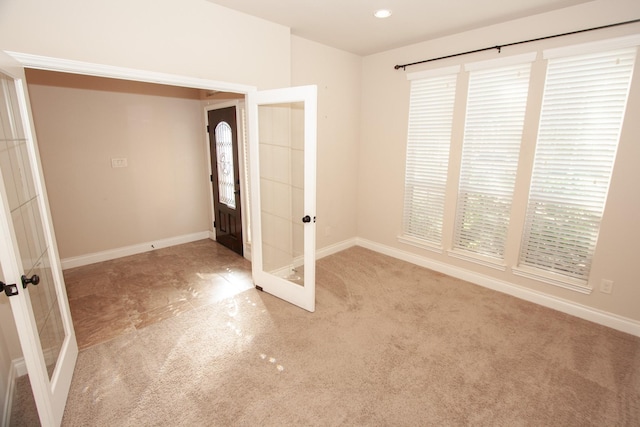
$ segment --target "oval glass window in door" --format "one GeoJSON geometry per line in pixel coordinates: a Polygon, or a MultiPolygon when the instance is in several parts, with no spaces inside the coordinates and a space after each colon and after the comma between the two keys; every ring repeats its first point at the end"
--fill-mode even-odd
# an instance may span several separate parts
{"type": "Polygon", "coordinates": [[[215,129],[216,150],[217,158],[217,174],[219,194],[219,202],[224,204],[231,208],[235,209],[235,194],[233,149],[232,142],[232,130],[229,124],[223,121],[218,124],[215,129]]]}

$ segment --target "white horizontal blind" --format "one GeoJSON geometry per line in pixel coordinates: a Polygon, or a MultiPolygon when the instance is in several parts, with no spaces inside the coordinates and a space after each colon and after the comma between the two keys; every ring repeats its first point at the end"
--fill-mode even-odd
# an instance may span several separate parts
{"type": "Polygon", "coordinates": [[[509,221],[527,100],[531,63],[527,63],[470,72],[467,108],[454,237],[454,249],[459,249],[502,260],[509,221]]]}
{"type": "Polygon", "coordinates": [[[636,47],[604,52],[549,60],[524,233],[519,264],[587,282],[610,181],[635,60],[636,47]]]}
{"type": "Polygon", "coordinates": [[[443,216],[449,154],[457,73],[428,78],[411,81],[411,87],[406,164],[403,235],[441,245],[443,216]]]}

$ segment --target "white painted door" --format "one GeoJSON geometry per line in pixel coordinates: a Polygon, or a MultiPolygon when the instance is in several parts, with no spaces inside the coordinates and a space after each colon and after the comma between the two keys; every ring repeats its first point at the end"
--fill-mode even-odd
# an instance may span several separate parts
{"type": "Polygon", "coordinates": [[[0,51],[0,276],[6,296],[0,298],[9,298],[24,358],[40,421],[43,426],[58,426],[61,422],[78,351],[51,220],[28,98],[24,70],[19,64],[0,51]]]}
{"type": "Polygon", "coordinates": [[[311,312],[315,311],[316,155],[317,112],[317,86],[304,86],[275,90],[252,92],[247,95],[247,107],[249,131],[252,228],[252,275],[257,288],[274,295],[311,312]]]}

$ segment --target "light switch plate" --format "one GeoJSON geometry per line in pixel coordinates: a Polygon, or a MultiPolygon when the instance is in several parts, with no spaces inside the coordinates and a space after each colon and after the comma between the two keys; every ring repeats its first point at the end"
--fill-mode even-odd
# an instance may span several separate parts
{"type": "Polygon", "coordinates": [[[127,158],[112,158],[111,160],[111,164],[112,168],[123,168],[128,166],[127,162],[127,158]]]}

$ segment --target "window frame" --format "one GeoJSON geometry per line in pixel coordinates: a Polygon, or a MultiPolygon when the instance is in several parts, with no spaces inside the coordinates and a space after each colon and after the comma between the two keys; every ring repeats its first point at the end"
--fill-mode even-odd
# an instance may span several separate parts
{"type": "Polygon", "coordinates": [[[518,172],[520,151],[522,144],[524,126],[529,112],[529,105],[532,64],[537,57],[537,52],[530,52],[524,54],[516,55],[466,64],[464,68],[468,73],[468,91],[465,103],[464,140],[461,147],[461,158],[459,166],[459,177],[456,192],[456,207],[453,221],[451,248],[447,251],[450,256],[502,271],[506,270],[507,266],[505,259],[506,244],[508,240],[509,223],[505,226],[503,246],[501,256],[484,252],[469,250],[457,245],[460,231],[458,227],[462,225],[460,216],[463,209],[461,197],[462,186],[467,185],[463,180],[463,175],[469,172],[464,170],[465,162],[465,145],[470,148],[468,141],[469,99],[469,93],[472,89],[471,84],[473,72],[487,73],[492,71],[501,72],[509,67],[528,66],[526,86],[522,108],[522,113],[516,152],[511,153],[516,162],[511,183],[512,187],[510,194],[503,194],[502,198],[509,198],[508,218],[511,223],[513,196],[515,189],[516,176],[518,172]]]}
{"type": "Polygon", "coordinates": [[[398,236],[398,240],[403,243],[441,253],[443,245],[444,216],[450,159],[451,137],[453,129],[453,119],[455,111],[455,103],[461,66],[455,66],[407,74],[407,79],[411,81],[410,98],[405,165],[402,235],[398,236]],[[412,204],[410,198],[416,188],[423,193],[427,188],[438,190],[439,182],[442,182],[442,193],[435,196],[441,199],[440,205],[421,213],[426,216],[430,216],[431,223],[430,228],[434,228],[433,222],[440,223],[440,228],[436,232],[421,236],[411,230],[409,223],[412,219],[412,215],[418,215],[418,207],[412,204]],[[426,104],[437,102],[448,101],[446,107],[430,113],[426,120],[432,120],[436,117],[440,119],[444,116],[449,120],[434,137],[424,135],[420,138],[414,132],[424,132],[425,128],[412,121],[416,116],[416,110],[423,111],[426,104]],[[432,172],[430,181],[416,182],[415,176],[424,173],[423,168],[414,168],[417,159],[435,151],[439,152],[436,163],[443,163],[444,167],[440,166],[437,177],[432,172]],[[434,97],[434,93],[424,91],[416,92],[419,84],[443,84],[448,77],[451,81],[452,89],[444,96],[434,97]],[[441,152],[445,150],[440,146],[446,137],[447,142],[446,155],[441,152]],[[435,218],[439,211],[439,218],[435,218]]]}
{"type": "MultiPolygon", "coordinates": [[[[583,274],[578,274],[581,268],[567,266],[568,270],[566,274],[560,272],[560,267],[553,268],[541,265],[542,261],[537,264],[533,261],[525,261],[525,253],[532,253],[531,257],[542,256],[539,249],[526,249],[532,245],[539,246],[544,239],[537,237],[529,238],[534,229],[533,222],[537,217],[544,221],[544,216],[537,216],[532,210],[532,196],[541,203],[550,204],[558,209],[562,203],[556,200],[558,196],[544,198],[542,195],[544,187],[542,181],[548,181],[555,177],[550,175],[536,175],[536,168],[543,168],[542,162],[538,164],[538,157],[542,152],[549,153],[553,150],[548,140],[540,140],[547,137],[552,128],[541,130],[553,115],[545,118],[545,107],[557,112],[559,102],[547,101],[547,96],[553,97],[549,92],[549,73],[553,64],[547,62],[543,99],[541,103],[541,114],[539,119],[534,158],[532,162],[533,171],[529,179],[529,193],[521,231],[522,235],[517,256],[517,264],[512,269],[513,274],[589,295],[593,288],[589,286],[592,262],[598,245],[597,239],[602,223],[618,148],[626,114],[626,110],[633,78],[634,67],[638,60],[638,43],[640,43],[640,36],[632,36],[575,46],[571,46],[544,51],[543,57],[549,61],[558,60],[567,62],[581,59],[593,61],[597,55],[613,54],[626,48],[636,48],[628,72],[624,99],[618,106],[620,110],[618,127],[611,133],[615,133],[615,142],[611,145],[613,139],[609,139],[609,152],[613,151],[607,164],[590,161],[590,171],[608,168],[604,193],[599,200],[586,202],[590,198],[588,192],[575,188],[575,196],[580,198],[582,207],[574,210],[597,216],[595,228],[591,228],[591,235],[596,234],[591,244],[588,237],[584,237],[579,241],[585,246],[583,274]],[[593,207],[587,210],[587,204],[593,207]],[[591,58],[583,58],[588,54],[591,58]]],[[[571,248],[565,246],[564,250],[556,253],[556,259],[566,258],[571,248]]],[[[572,147],[571,142],[579,139],[566,137],[567,142],[563,142],[563,146],[572,147]]],[[[575,111],[584,107],[582,98],[580,103],[574,102],[577,106],[567,112],[575,111]]],[[[580,149],[579,143],[573,142],[574,151],[580,149]]],[[[583,95],[593,102],[595,96],[583,95]]],[[[584,163],[574,167],[584,170],[584,163]]],[[[595,221],[583,219],[584,224],[595,221]]],[[[571,235],[571,230],[567,230],[566,238],[571,235]]],[[[597,179],[592,171],[590,176],[597,179]]],[[[574,231],[580,226],[574,225],[574,231]]],[[[601,143],[600,148],[607,147],[601,143]]],[[[563,192],[570,191],[563,188],[563,192]]],[[[559,234],[556,238],[563,238],[559,234]]],[[[565,128],[569,125],[564,123],[565,128]]]]}

